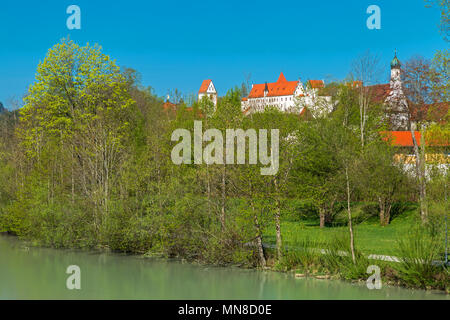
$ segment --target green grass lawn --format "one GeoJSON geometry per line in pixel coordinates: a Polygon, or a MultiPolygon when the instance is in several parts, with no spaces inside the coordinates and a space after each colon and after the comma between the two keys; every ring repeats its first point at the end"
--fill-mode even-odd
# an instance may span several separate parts
{"type": "MultiPolygon", "coordinates": [[[[417,213],[414,209],[403,213],[397,217],[394,218],[388,226],[382,227],[376,217],[370,219],[362,223],[354,225],[355,243],[356,248],[366,254],[374,254],[395,255],[397,243],[397,239],[408,234],[411,229],[420,222],[417,219],[417,213]]],[[[348,227],[346,226],[320,228],[317,221],[304,220],[306,221],[283,221],[281,226],[282,230],[283,243],[288,246],[295,246],[295,241],[303,239],[327,239],[331,240],[336,235],[348,233],[348,227]]],[[[264,235],[264,243],[275,244],[275,229],[274,224],[266,227],[264,235]]]]}

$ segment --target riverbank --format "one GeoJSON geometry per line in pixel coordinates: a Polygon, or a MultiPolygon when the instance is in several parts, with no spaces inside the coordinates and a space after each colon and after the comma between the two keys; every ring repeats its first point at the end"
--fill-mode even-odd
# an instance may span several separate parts
{"type": "MultiPolygon", "coordinates": [[[[383,285],[415,290],[418,289],[450,295],[448,276],[444,278],[440,272],[436,273],[436,269],[432,269],[433,273],[432,277],[438,281],[430,282],[425,282],[421,276],[417,274],[417,281],[408,281],[409,279],[402,278],[401,269],[401,261],[396,263],[391,261],[373,260],[369,261],[364,255],[358,252],[356,264],[352,262],[349,255],[336,254],[334,253],[346,248],[344,244],[337,242],[328,255],[315,248],[321,242],[305,241],[296,245],[304,247],[284,249],[283,256],[277,261],[276,256],[276,250],[272,248],[266,248],[267,265],[263,268],[246,264],[212,264],[199,260],[186,259],[182,257],[169,257],[156,253],[132,254],[131,257],[143,257],[152,259],[156,258],[160,261],[176,261],[201,266],[212,267],[238,267],[243,270],[259,270],[291,275],[294,282],[300,279],[340,280],[350,284],[356,284],[365,285],[367,279],[371,274],[367,274],[367,267],[372,264],[380,268],[380,274],[383,285]]],[[[81,248],[80,252],[91,254],[124,254],[124,252],[112,250],[107,246],[98,246],[94,248],[81,248]]],[[[40,248],[53,249],[50,247],[42,247],[35,241],[23,241],[27,246],[39,249],[40,248]]],[[[14,235],[3,233],[9,237],[21,241],[14,235]]]]}
{"type": "MultiPolygon", "coordinates": [[[[343,257],[333,254],[327,257],[320,253],[323,249],[328,250],[334,248],[335,252],[350,253],[347,225],[320,228],[317,220],[282,220],[281,227],[285,252],[284,257],[278,262],[272,262],[275,269],[287,271],[292,270],[299,274],[307,274],[322,277],[332,277],[352,281],[365,281],[370,275],[366,273],[368,265],[375,265],[380,268],[382,279],[385,283],[411,288],[418,288],[430,290],[439,290],[449,293],[450,279],[449,267],[437,266],[443,263],[445,258],[444,233],[436,233],[430,230],[430,226],[422,226],[416,209],[413,205],[412,208],[393,218],[390,224],[386,226],[380,226],[377,217],[354,217],[360,222],[354,224],[355,244],[357,255],[356,264],[351,260],[350,256],[343,257]]],[[[274,261],[276,242],[275,225],[270,225],[266,229],[263,239],[268,247],[274,261]]]]}
{"type": "MultiPolygon", "coordinates": [[[[372,266],[379,268],[382,282],[409,288],[432,290],[438,290],[449,293],[449,267],[438,266],[434,262],[442,260],[443,244],[440,238],[431,236],[429,230],[421,226],[415,210],[394,217],[388,226],[383,227],[376,221],[368,219],[357,222],[361,218],[356,215],[354,228],[356,251],[355,262],[351,258],[348,230],[345,225],[319,228],[316,221],[303,219],[294,221],[285,218],[281,222],[283,245],[281,257],[277,256],[274,225],[268,224],[264,226],[262,239],[266,246],[264,250],[265,265],[261,263],[260,255],[254,243],[254,238],[249,236],[254,232],[253,228],[238,232],[242,227],[230,225],[227,230],[221,230],[215,221],[211,222],[210,216],[201,210],[197,220],[190,213],[180,210],[176,220],[172,215],[124,216],[126,212],[118,211],[103,221],[103,225],[95,228],[95,220],[90,223],[81,223],[92,216],[83,211],[61,215],[59,207],[44,214],[40,214],[35,218],[29,213],[28,221],[34,221],[33,227],[23,224],[27,220],[20,216],[22,229],[15,228],[18,223],[10,219],[8,215],[3,216],[5,229],[20,231],[20,238],[29,240],[32,245],[53,248],[70,248],[108,252],[122,252],[143,255],[150,257],[177,258],[205,265],[238,266],[248,269],[263,269],[300,274],[312,277],[339,279],[349,281],[366,281],[371,274],[367,274],[367,267],[372,266]],[[396,256],[396,261],[383,261],[383,259],[369,259],[374,255],[396,256]],[[324,255],[322,251],[331,252],[324,255]],[[125,224],[124,219],[130,220],[125,224]]],[[[242,217],[243,213],[239,207],[233,211],[237,216],[230,216],[230,221],[234,219],[244,226],[250,227],[242,217]]]]}
{"type": "Polygon", "coordinates": [[[224,267],[186,263],[179,260],[146,258],[141,255],[131,255],[73,250],[60,250],[31,246],[28,250],[24,248],[24,244],[15,237],[0,236],[0,299],[173,299],[177,300],[202,299],[251,299],[264,300],[268,299],[301,300],[332,299],[336,300],[345,299],[398,299],[402,300],[421,299],[449,299],[450,296],[422,290],[407,290],[399,287],[383,286],[381,290],[370,290],[362,283],[357,283],[309,278],[296,279],[291,272],[273,272],[232,267],[224,267]],[[81,273],[81,290],[66,290],[65,285],[68,276],[65,271],[68,265],[80,265],[81,273]]]}

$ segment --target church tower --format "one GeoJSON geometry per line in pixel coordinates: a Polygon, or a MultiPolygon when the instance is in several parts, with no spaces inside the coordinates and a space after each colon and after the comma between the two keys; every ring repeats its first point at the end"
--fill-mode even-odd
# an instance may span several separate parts
{"type": "Polygon", "coordinates": [[[393,59],[390,64],[391,68],[391,73],[390,84],[391,90],[401,90],[401,64],[399,60],[396,55],[396,51],[393,59]]]}
{"type": "Polygon", "coordinates": [[[391,129],[395,131],[399,131],[408,130],[409,126],[409,111],[406,98],[403,92],[401,74],[401,64],[395,52],[394,58],[392,60],[390,64],[391,69],[390,86],[389,94],[386,99],[386,103],[388,106],[388,111],[391,125],[391,129]]]}

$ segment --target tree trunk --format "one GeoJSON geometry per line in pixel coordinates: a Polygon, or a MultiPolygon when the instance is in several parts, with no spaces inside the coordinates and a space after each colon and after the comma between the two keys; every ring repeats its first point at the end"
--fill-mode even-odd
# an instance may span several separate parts
{"type": "Polygon", "coordinates": [[[351,209],[350,202],[350,188],[348,172],[348,165],[346,165],[345,170],[346,177],[347,191],[347,200],[348,218],[349,222],[350,242],[350,246],[352,257],[353,263],[356,263],[356,260],[354,246],[354,237],[352,223],[351,209]]]}
{"type": "Polygon", "coordinates": [[[427,222],[428,214],[427,206],[426,185],[426,169],[425,148],[425,132],[423,128],[422,127],[421,134],[420,156],[421,157],[420,162],[421,165],[420,169],[421,175],[420,191],[422,195],[421,208],[421,212],[423,212],[422,220],[424,223],[427,222]]]}
{"type": "Polygon", "coordinates": [[[320,224],[320,228],[324,228],[325,224],[325,210],[321,205],[319,208],[320,224]]]}
{"type": "Polygon", "coordinates": [[[386,225],[385,222],[385,204],[384,199],[381,198],[383,197],[379,197],[379,212],[380,224],[381,226],[385,226],[386,225]]]}
{"type": "Polygon", "coordinates": [[[249,181],[250,193],[250,203],[252,210],[254,218],[254,223],[256,231],[256,243],[260,264],[263,268],[266,266],[266,262],[262,240],[262,234],[257,215],[256,209],[254,203],[253,190],[251,181],[249,181]]]}
{"type": "Polygon", "coordinates": [[[74,173],[74,147],[72,142],[71,159],[71,197],[72,205],[74,204],[75,200],[75,190],[74,173]]]}
{"type": "Polygon", "coordinates": [[[281,225],[281,221],[280,223],[281,217],[281,205],[279,197],[279,192],[277,180],[276,178],[274,181],[276,192],[276,210],[275,214],[276,232],[276,240],[277,254],[277,258],[280,259],[282,255],[282,246],[281,225]]]}
{"type": "Polygon", "coordinates": [[[224,163],[222,173],[222,200],[221,215],[220,219],[221,223],[222,231],[225,231],[225,214],[226,196],[226,166],[224,163]]]}
{"type": "Polygon", "coordinates": [[[254,216],[254,221],[256,232],[256,242],[258,253],[260,264],[263,268],[266,267],[266,261],[264,253],[263,245],[262,240],[262,234],[257,215],[253,200],[250,201],[254,216]]]}
{"type": "Polygon", "coordinates": [[[389,204],[385,206],[385,225],[388,225],[390,222],[390,214],[392,205],[390,204],[389,204]]]}
{"type": "MultiPolygon", "coordinates": [[[[414,154],[415,154],[416,162],[415,169],[419,187],[419,194],[420,210],[422,221],[424,224],[427,220],[426,195],[424,173],[425,164],[421,162],[425,162],[420,152],[419,151],[419,147],[415,135],[414,124],[411,124],[410,130],[412,135],[414,154]]],[[[421,145],[422,153],[424,153],[424,140],[421,136],[421,145]]]]}

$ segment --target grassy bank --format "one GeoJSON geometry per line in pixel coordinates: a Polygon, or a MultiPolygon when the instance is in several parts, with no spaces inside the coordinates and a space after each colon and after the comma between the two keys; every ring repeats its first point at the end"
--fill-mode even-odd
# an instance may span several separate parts
{"type": "MultiPolygon", "coordinates": [[[[382,227],[376,216],[354,226],[355,238],[355,245],[362,253],[367,254],[394,255],[396,252],[396,246],[397,240],[409,234],[417,225],[417,212],[413,209],[393,219],[389,225],[382,227]]],[[[283,221],[281,225],[284,245],[293,246],[297,241],[307,239],[326,240],[330,240],[339,235],[348,232],[348,227],[344,225],[340,226],[320,228],[317,220],[290,221],[283,221]]],[[[264,242],[270,244],[275,244],[276,240],[275,230],[275,226],[268,226],[264,235],[264,242]]]]}
{"type": "MultiPolygon", "coordinates": [[[[353,262],[350,253],[348,230],[346,226],[341,226],[320,228],[315,220],[297,221],[283,221],[282,225],[283,243],[284,249],[282,258],[275,262],[275,250],[267,249],[268,255],[272,257],[269,261],[273,269],[283,271],[293,271],[302,276],[312,276],[324,278],[332,278],[356,281],[365,281],[369,276],[366,269],[371,265],[379,266],[383,283],[398,285],[410,288],[435,289],[450,293],[450,269],[442,265],[436,265],[436,261],[443,261],[444,246],[443,235],[439,234],[433,234],[428,228],[420,227],[416,210],[412,210],[392,220],[390,225],[383,227],[374,219],[369,219],[360,223],[355,226],[355,232],[356,262],[353,262]],[[367,258],[371,254],[397,256],[400,262],[389,262],[367,258]],[[329,252],[325,255],[317,249],[324,249],[329,252]],[[347,255],[339,254],[346,251],[347,255]]],[[[276,244],[274,226],[268,226],[264,238],[266,244],[272,247],[276,244]]]]}

